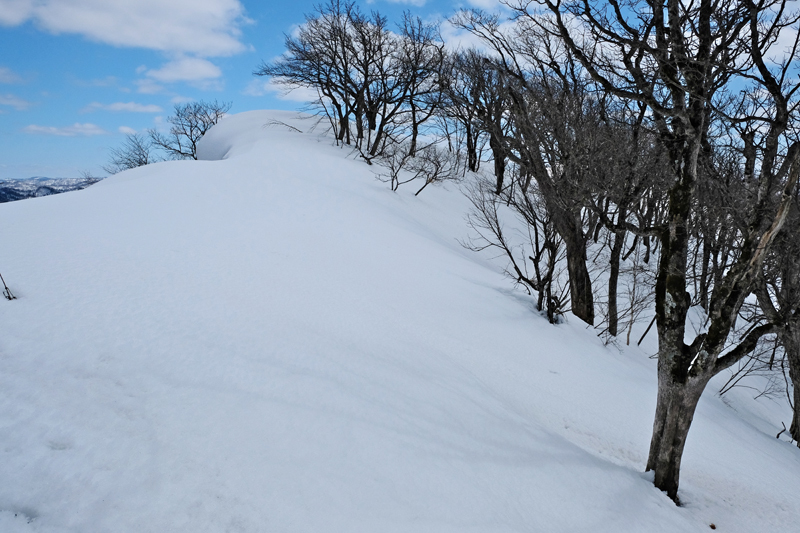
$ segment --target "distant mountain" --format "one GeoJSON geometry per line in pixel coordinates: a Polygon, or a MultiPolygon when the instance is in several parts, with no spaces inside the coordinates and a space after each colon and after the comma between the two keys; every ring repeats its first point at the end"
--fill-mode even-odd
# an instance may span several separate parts
{"type": "Polygon", "coordinates": [[[12,179],[0,180],[0,203],[8,202],[35,197],[47,196],[75,190],[83,189],[103,179],[94,177],[84,178],[56,178],[34,177],[26,179],[12,179]]]}

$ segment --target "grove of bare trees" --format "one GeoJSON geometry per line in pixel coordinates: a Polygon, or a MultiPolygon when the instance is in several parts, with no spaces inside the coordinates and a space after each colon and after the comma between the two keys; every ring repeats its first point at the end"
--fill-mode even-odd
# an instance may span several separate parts
{"type": "Polygon", "coordinates": [[[174,114],[166,119],[170,127],[168,132],[162,132],[154,128],[148,130],[144,133],[136,133],[128,134],[122,146],[111,150],[111,159],[103,169],[110,174],[165,160],[188,159],[197,159],[197,143],[210,128],[216,124],[230,109],[231,103],[214,101],[191,102],[175,105],[174,114]]]}
{"type": "Polygon", "coordinates": [[[481,42],[479,48],[448,49],[436,26],[406,14],[396,26],[376,12],[365,15],[352,1],[328,0],[286,41],[286,53],[276,61],[262,63],[254,74],[271,77],[276,83],[316,90],[315,107],[329,119],[337,141],[354,148],[366,162],[384,165],[392,189],[418,178],[425,184],[462,177],[473,208],[468,220],[473,232],[465,244],[475,250],[495,249],[508,261],[507,275],[537,297],[538,309],[554,324],[570,312],[612,342],[624,333],[629,344],[634,323],[652,317],[658,337],[658,397],[646,470],[654,471],[654,484],[677,503],[681,461],[698,401],[713,377],[774,345],[768,369],[787,368],[787,395],[795,414],[789,433],[800,444],[800,251],[798,107],[798,15],[786,0],[507,0],[511,19],[475,10],[460,12],[448,22],[481,42]],[[687,330],[691,313],[706,317],[698,332],[687,330]],[[506,229],[512,218],[523,231],[506,229]]]}

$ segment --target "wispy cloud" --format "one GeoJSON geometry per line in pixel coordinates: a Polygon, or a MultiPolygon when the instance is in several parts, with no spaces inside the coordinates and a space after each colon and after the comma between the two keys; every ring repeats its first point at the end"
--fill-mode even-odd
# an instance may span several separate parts
{"type": "Polygon", "coordinates": [[[118,0],[0,0],[0,26],[14,26],[33,21],[35,27],[52,34],[79,34],[93,41],[120,47],[141,48],[163,52],[171,60],[160,68],[147,71],[146,79],[137,81],[138,92],[148,94],[164,92],[163,84],[186,82],[205,90],[216,90],[222,87],[220,68],[205,58],[229,56],[251,49],[242,42],[242,27],[251,23],[240,0],[118,0]]]}
{"type": "Polygon", "coordinates": [[[81,136],[89,136],[104,135],[108,132],[96,125],[88,123],[76,123],[71,126],[62,127],[31,125],[24,127],[23,131],[30,134],[39,134],[70,137],[81,136]]]}
{"type": "Polygon", "coordinates": [[[165,87],[161,84],[157,83],[153,80],[144,78],[146,79],[139,79],[134,82],[137,87],[137,92],[143,94],[157,94],[161,93],[165,91],[165,87]]]}
{"type": "Polygon", "coordinates": [[[161,113],[163,110],[160,106],[152,104],[142,104],[134,102],[120,102],[108,104],[102,104],[97,102],[93,102],[84,108],[81,112],[90,112],[100,110],[116,112],[154,113],[161,113]]]}
{"type": "Polygon", "coordinates": [[[134,2],[127,0],[3,0],[0,12],[0,25],[15,26],[31,21],[39,28],[53,34],[80,34],[94,41],[117,46],[142,48],[171,53],[184,53],[206,57],[230,55],[244,51],[246,47],[241,41],[241,26],[250,22],[245,15],[244,7],[239,0],[138,0],[134,2]]]}
{"type": "Polygon", "coordinates": [[[32,103],[11,94],[0,94],[0,105],[13,107],[15,109],[19,111],[25,110],[30,107],[32,103]]]}
{"type": "Polygon", "coordinates": [[[467,3],[472,6],[477,8],[482,9],[489,11],[495,11],[504,9],[506,7],[503,3],[498,0],[467,0],[467,3]]]}
{"type": "Polygon", "coordinates": [[[297,102],[308,102],[317,100],[318,96],[314,90],[302,87],[294,87],[278,84],[271,80],[265,81],[256,79],[251,81],[241,93],[248,96],[262,96],[271,94],[281,100],[297,102]]]}
{"type": "Polygon", "coordinates": [[[0,83],[7,84],[21,83],[22,79],[21,77],[10,69],[6,67],[0,67],[0,83]]]}
{"type": "MultiPolygon", "coordinates": [[[[424,6],[427,0],[386,0],[387,2],[392,3],[404,4],[413,5],[419,7],[424,6]]],[[[376,2],[376,0],[367,0],[367,4],[372,4],[376,2]]]]}
{"type": "Polygon", "coordinates": [[[209,61],[204,59],[191,57],[184,57],[169,62],[160,68],[147,71],[146,75],[150,78],[163,83],[170,83],[184,81],[191,82],[195,82],[219,78],[222,74],[221,69],[209,61]]]}
{"type": "Polygon", "coordinates": [[[222,70],[217,66],[204,58],[180,56],[155,69],[149,69],[143,65],[136,69],[137,74],[144,74],[145,77],[135,81],[139,93],[146,94],[153,94],[165,92],[165,85],[183,82],[204,90],[222,90],[224,86],[222,79],[222,70]]]}
{"type": "Polygon", "coordinates": [[[120,126],[118,129],[119,132],[123,134],[128,135],[136,134],[138,132],[134,129],[126,126],[120,126]]]}

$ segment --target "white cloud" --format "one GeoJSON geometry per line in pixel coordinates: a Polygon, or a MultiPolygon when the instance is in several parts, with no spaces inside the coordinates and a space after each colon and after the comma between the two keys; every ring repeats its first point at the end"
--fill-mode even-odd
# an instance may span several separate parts
{"type": "Polygon", "coordinates": [[[31,106],[31,102],[22,99],[11,94],[0,94],[0,105],[9,106],[19,111],[24,110],[31,106]]]}
{"type": "Polygon", "coordinates": [[[241,26],[250,22],[244,14],[244,8],[239,0],[108,0],[0,0],[0,25],[14,26],[30,21],[43,30],[55,34],[78,34],[95,41],[116,46],[144,48],[171,53],[185,53],[208,57],[230,55],[244,51],[246,47],[240,40],[241,26]]]}
{"type": "Polygon", "coordinates": [[[142,79],[134,81],[137,86],[137,92],[144,94],[156,94],[160,93],[164,91],[164,87],[161,85],[150,79],[142,79]]]}
{"type": "MultiPolygon", "coordinates": [[[[385,0],[391,3],[406,4],[415,6],[420,7],[425,5],[427,0],[385,0]]],[[[375,3],[375,0],[367,0],[367,3],[370,4],[375,3]]]]}
{"type": "Polygon", "coordinates": [[[21,77],[15,73],[11,69],[4,67],[0,67],[0,83],[9,84],[18,83],[22,81],[21,77]]]}
{"type": "Polygon", "coordinates": [[[96,125],[88,123],[82,124],[76,122],[73,126],[62,127],[31,125],[27,126],[22,130],[27,133],[74,137],[75,136],[91,136],[108,134],[109,133],[96,125]]]}
{"type": "Polygon", "coordinates": [[[308,102],[317,100],[318,96],[315,90],[302,87],[292,87],[275,83],[273,80],[265,81],[257,79],[251,81],[241,93],[250,96],[263,96],[268,94],[272,94],[276,97],[281,100],[297,102],[308,102]]]}
{"type": "Polygon", "coordinates": [[[89,112],[97,110],[101,110],[117,112],[157,113],[164,111],[160,106],[152,104],[142,104],[134,102],[120,102],[109,104],[102,104],[97,102],[93,102],[84,108],[82,112],[89,112]]]}
{"type": "Polygon", "coordinates": [[[506,6],[499,1],[501,0],[467,0],[467,3],[473,7],[485,10],[490,12],[497,11],[505,10],[506,6]]]}
{"type": "Polygon", "coordinates": [[[20,24],[30,18],[34,2],[31,0],[0,0],[0,24],[8,26],[12,26],[20,24]]]}
{"type": "Polygon", "coordinates": [[[118,129],[119,132],[126,135],[132,135],[137,133],[138,132],[134,129],[126,126],[120,126],[118,129]]]}
{"type": "Polygon", "coordinates": [[[184,57],[169,62],[160,68],[153,70],[148,70],[146,74],[148,77],[162,83],[172,83],[182,81],[195,82],[218,78],[222,76],[222,72],[218,67],[209,61],[204,59],[193,57],[184,57]]]}

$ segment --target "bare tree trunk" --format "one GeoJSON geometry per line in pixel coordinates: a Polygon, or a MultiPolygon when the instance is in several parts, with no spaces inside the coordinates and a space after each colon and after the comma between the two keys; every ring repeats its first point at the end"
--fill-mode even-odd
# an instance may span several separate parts
{"type": "Polygon", "coordinates": [[[679,484],[680,466],[688,434],[696,408],[707,381],[704,376],[690,379],[683,379],[660,363],[658,378],[658,394],[656,411],[649,455],[646,469],[655,471],[654,485],[676,502],[679,484]]]}
{"type": "Polygon", "coordinates": [[[417,119],[417,110],[412,99],[411,106],[411,121],[412,133],[410,143],[409,153],[412,157],[416,155],[417,146],[418,142],[419,126],[417,119]]]}
{"type": "Polygon", "coordinates": [[[478,158],[477,151],[476,140],[473,136],[471,128],[468,127],[465,134],[466,140],[468,169],[473,172],[476,172],[478,168],[478,158]]]}
{"type": "Polygon", "coordinates": [[[506,166],[505,155],[500,139],[498,139],[496,135],[492,133],[490,136],[490,149],[491,147],[494,163],[494,169],[496,180],[496,185],[495,194],[499,195],[502,191],[506,166]]]}
{"type": "Polygon", "coordinates": [[[710,247],[708,242],[703,242],[703,248],[701,272],[700,285],[699,294],[700,292],[700,304],[707,313],[709,309],[709,274],[708,270],[711,252],[710,247]]]}
{"type": "Polygon", "coordinates": [[[374,156],[378,154],[380,150],[380,146],[383,140],[384,136],[384,124],[382,121],[380,125],[377,129],[376,133],[375,138],[372,145],[369,150],[370,155],[374,156]]]}
{"type": "Polygon", "coordinates": [[[800,321],[794,320],[789,322],[779,334],[789,365],[789,372],[793,390],[793,416],[789,431],[791,436],[796,442],[798,447],[800,447],[800,321]]]}
{"type": "MultiPolygon", "coordinates": [[[[618,289],[618,283],[622,251],[625,239],[625,231],[616,231],[610,257],[610,269],[608,287],[608,331],[610,335],[617,336],[618,332],[618,323],[619,319],[617,299],[618,289]]],[[[619,221],[624,223],[626,216],[625,209],[620,208],[619,221]]]]}
{"type": "Polygon", "coordinates": [[[587,259],[586,244],[579,215],[570,212],[560,208],[554,218],[554,225],[565,244],[566,255],[569,277],[571,304],[571,309],[574,314],[589,325],[594,325],[594,305],[591,279],[587,266],[587,259]]]}
{"type": "Polygon", "coordinates": [[[594,310],[591,280],[586,264],[587,258],[585,242],[571,237],[565,241],[570,287],[572,313],[589,325],[594,325],[594,310]]]}
{"type": "Polygon", "coordinates": [[[357,133],[357,137],[356,142],[359,147],[361,147],[364,137],[364,132],[363,113],[361,105],[357,105],[354,115],[355,115],[354,120],[355,118],[357,133]]]}

